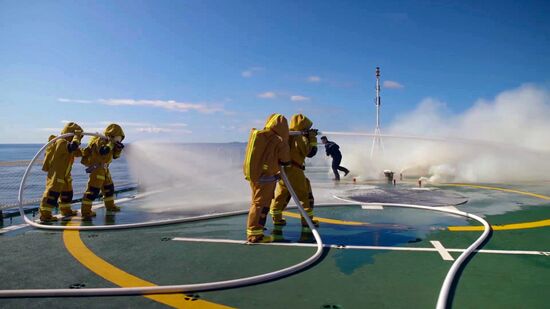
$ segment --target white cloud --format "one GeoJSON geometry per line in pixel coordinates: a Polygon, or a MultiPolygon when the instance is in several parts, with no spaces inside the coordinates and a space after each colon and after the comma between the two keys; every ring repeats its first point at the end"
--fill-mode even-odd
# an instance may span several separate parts
{"type": "Polygon", "coordinates": [[[150,126],[148,127],[141,127],[135,128],[135,131],[142,133],[150,133],[154,134],[165,133],[175,133],[186,134],[190,134],[193,132],[189,130],[180,129],[176,128],[160,127],[154,126],[150,126]]]}
{"type": "Polygon", "coordinates": [[[167,126],[174,127],[187,127],[188,125],[184,123],[169,123],[171,124],[167,124],[167,126]]]}
{"type": "MultiPolygon", "coordinates": [[[[61,126],[57,128],[50,127],[40,128],[36,129],[41,132],[47,132],[58,135],[61,131],[63,127],[61,126]]],[[[96,127],[84,127],[85,132],[101,132],[105,129],[104,128],[96,127]]]]}
{"type": "Polygon", "coordinates": [[[307,81],[313,83],[317,83],[321,81],[321,78],[318,76],[309,76],[307,79],[307,81]]]}
{"type": "Polygon", "coordinates": [[[59,134],[61,130],[61,128],[38,128],[37,130],[42,132],[46,132],[55,133],[59,134]]]}
{"type": "Polygon", "coordinates": [[[201,113],[207,113],[222,112],[225,110],[220,107],[212,106],[202,103],[181,102],[173,100],[150,100],[128,99],[107,99],[87,100],[73,99],[59,98],[57,101],[67,103],[95,103],[113,106],[146,106],[182,112],[195,111],[201,113]]]}
{"type": "Polygon", "coordinates": [[[255,75],[257,75],[255,74],[264,70],[264,68],[260,67],[251,67],[246,70],[241,72],[241,76],[245,78],[249,78],[255,75]]]}
{"type": "Polygon", "coordinates": [[[117,124],[123,127],[134,127],[147,126],[151,125],[149,123],[139,122],[134,122],[116,121],[100,121],[99,124],[106,126],[113,123],[117,124]]]}
{"type": "MultiPolygon", "coordinates": [[[[183,129],[189,125],[182,123],[170,123],[159,126],[158,125],[146,122],[136,122],[114,121],[98,121],[86,122],[74,121],[83,127],[86,132],[102,132],[106,126],[112,123],[118,124],[125,129],[132,130],[136,132],[147,133],[177,133],[190,134],[191,130],[183,129]]],[[[62,128],[62,125],[58,128],[39,128],[38,131],[55,133],[59,134],[62,128]]],[[[60,120],[63,125],[72,121],[64,120],[60,120]]]]}
{"type": "Polygon", "coordinates": [[[265,92],[257,95],[259,98],[268,99],[273,99],[277,97],[277,94],[275,92],[267,91],[269,92],[265,92]]]}
{"type": "Polygon", "coordinates": [[[167,128],[155,127],[139,127],[135,129],[137,132],[148,133],[165,133],[172,132],[172,130],[167,128]]]}
{"type": "Polygon", "coordinates": [[[58,98],[59,103],[60,102],[67,103],[84,103],[84,104],[88,103],[92,103],[95,101],[89,100],[76,99],[58,98]]]}
{"type": "Polygon", "coordinates": [[[77,120],[61,120],[61,123],[65,125],[66,124],[70,122],[75,122],[81,126],[85,128],[90,127],[107,126],[110,124],[114,123],[119,125],[123,127],[140,127],[151,126],[151,123],[143,122],[138,122],[116,121],[112,120],[102,121],[95,121],[89,122],[85,121],[81,121],[77,120]]]}
{"type": "Polygon", "coordinates": [[[398,82],[389,80],[387,80],[383,82],[383,86],[384,88],[393,89],[400,89],[404,88],[404,86],[398,82]]]}
{"type": "Polygon", "coordinates": [[[310,99],[309,97],[298,95],[292,95],[290,98],[291,101],[299,102],[300,101],[309,101],[310,99]]]}

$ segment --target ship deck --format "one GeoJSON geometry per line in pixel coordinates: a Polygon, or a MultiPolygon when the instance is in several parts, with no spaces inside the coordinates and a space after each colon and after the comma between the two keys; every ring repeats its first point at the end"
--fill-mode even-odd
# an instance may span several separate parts
{"type": "MultiPolygon", "coordinates": [[[[0,299],[1,307],[109,308],[132,307],[160,308],[164,307],[307,308],[434,308],[443,281],[452,263],[481,233],[482,227],[475,221],[453,215],[423,210],[384,206],[380,200],[381,207],[362,207],[360,202],[347,204],[335,201],[316,208],[316,216],[320,218],[319,232],[325,245],[321,259],[298,273],[264,283],[225,290],[208,291],[189,294],[162,294],[145,296],[6,298],[0,299]]],[[[274,234],[274,243],[252,245],[244,244],[246,214],[154,227],[107,231],[48,231],[25,226],[18,218],[4,219],[0,237],[1,290],[32,289],[100,288],[185,284],[233,279],[266,273],[298,263],[312,255],[315,250],[311,230],[302,228],[296,210],[287,210],[288,225],[276,229],[268,221],[266,234],[274,234]]],[[[542,292],[550,289],[550,190],[547,183],[523,183],[519,184],[454,184],[432,187],[433,191],[443,192],[466,197],[468,202],[452,206],[464,211],[483,215],[494,228],[490,238],[459,272],[451,294],[450,304],[456,308],[502,307],[507,308],[546,308],[548,297],[542,292]]],[[[106,214],[100,208],[93,224],[116,224],[161,219],[174,214],[146,214],[134,206],[139,200],[130,198],[116,215],[106,214]]],[[[58,224],[81,224],[78,216],[58,224]]],[[[370,184],[390,191],[385,184],[370,184]]],[[[404,187],[411,188],[412,184],[402,183],[404,187]]]]}

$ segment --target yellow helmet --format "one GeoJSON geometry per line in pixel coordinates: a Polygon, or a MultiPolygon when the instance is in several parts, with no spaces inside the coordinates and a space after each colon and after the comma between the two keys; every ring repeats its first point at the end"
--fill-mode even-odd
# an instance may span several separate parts
{"type": "Polygon", "coordinates": [[[264,129],[272,131],[278,135],[284,140],[288,140],[289,134],[288,124],[287,120],[283,115],[279,114],[273,114],[268,117],[264,129]]]}
{"type": "Polygon", "coordinates": [[[110,138],[112,138],[116,136],[121,136],[123,141],[125,136],[122,127],[117,124],[112,123],[114,124],[109,124],[104,131],[104,135],[110,138]]]}
{"type": "Polygon", "coordinates": [[[296,114],[292,116],[290,124],[290,130],[293,131],[303,131],[307,130],[311,128],[313,124],[311,120],[302,114],[296,114]]]}
{"type": "Polygon", "coordinates": [[[77,124],[74,122],[68,122],[64,127],[61,132],[61,134],[73,133],[77,133],[77,132],[81,133],[82,132],[82,128],[77,124]]]}

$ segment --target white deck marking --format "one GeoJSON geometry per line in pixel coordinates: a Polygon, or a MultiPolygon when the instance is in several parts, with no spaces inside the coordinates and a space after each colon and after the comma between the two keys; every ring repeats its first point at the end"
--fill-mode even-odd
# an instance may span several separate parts
{"type": "Polygon", "coordinates": [[[361,208],[367,210],[382,210],[384,209],[382,205],[361,205],[361,208]]]}
{"type": "Polygon", "coordinates": [[[2,234],[11,231],[15,230],[28,226],[27,224],[20,224],[18,225],[14,225],[10,226],[0,229],[0,234],[2,234]]]}
{"type": "MultiPolygon", "coordinates": [[[[325,247],[340,249],[363,250],[377,250],[400,251],[431,252],[439,252],[437,248],[433,247],[404,247],[382,246],[362,246],[344,245],[324,244],[325,247]]],[[[199,238],[176,237],[171,240],[187,242],[212,243],[239,244],[243,245],[249,242],[242,240],[199,238]]],[[[544,251],[507,250],[480,250],[474,251],[480,253],[496,254],[519,255],[535,255],[550,256],[550,252],[544,251]]],[[[310,243],[293,243],[289,242],[285,243],[281,242],[274,242],[270,243],[256,243],[252,245],[288,246],[297,247],[314,247],[317,245],[310,243]]],[[[467,249],[447,248],[446,252],[463,252],[467,249]]]]}
{"type": "Polygon", "coordinates": [[[450,261],[454,261],[454,259],[449,253],[443,245],[438,241],[430,241],[430,242],[438,252],[444,260],[450,261]]]}

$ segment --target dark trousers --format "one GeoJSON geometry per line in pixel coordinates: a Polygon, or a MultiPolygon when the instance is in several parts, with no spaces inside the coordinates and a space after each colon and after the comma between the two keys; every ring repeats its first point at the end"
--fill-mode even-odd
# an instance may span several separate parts
{"type": "Polygon", "coordinates": [[[340,180],[340,176],[338,171],[342,171],[347,174],[350,171],[346,168],[341,166],[340,165],[342,158],[343,157],[333,157],[332,165],[332,169],[335,176],[335,180],[340,180]]]}

